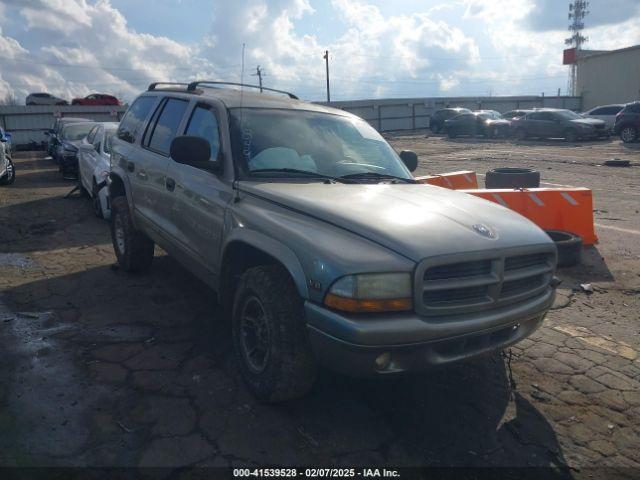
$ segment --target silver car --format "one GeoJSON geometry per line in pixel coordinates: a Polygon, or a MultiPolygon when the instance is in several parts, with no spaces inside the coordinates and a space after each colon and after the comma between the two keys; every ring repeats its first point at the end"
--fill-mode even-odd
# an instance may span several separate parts
{"type": "Polygon", "coordinates": [[[547,234],[527,219],[506,208],[461,192],[416,183],[411,173],[417,166],[416,153],[404,151],[398,155],[367,122],[345,111],[300,101],[295,96],[235,90],[219,83],[195,82],[160,89],[155,83],[129,107],[112,142],[110,184],[112,241],[119,266],[127,272],[151,268],[156,243],[211,286],[231,315],[233,343],[239,369],[250,390],[263,401],[280,401],[304,395],[313,385],[318,366],[326,366],[354,376],[382,376],[420,371],[435,365],[442,366],[499,350],[522,340],[540,326],[554,299],[557,249],[547,234]]]}
{"type": "Polygon", "coordinates": [[[79,143],[78,161],[79,179],[83,188],[92,199],[94,211],[97,217],[106,219],[110,218],[110,210],[107,183],[110,166],[110,159],[111,143],[118,126],[118,122],[103,122],[95,124],[87,136],[79,143]]]}
{"type": "Polygon", "coordinates": [[[593,118],[601,120],[605,122],[606,127],[608,131],[612,130],[614,125],[617,114],[624,108],[625,104],[617,104],[613,105],[608,105],[595,107],[588,111],[581,114],[586,118],[593,118]]]}
{"type": "Polygon", "coordinates": [[[27,106],[44,105],[68,105],[68,101],[48,93],[32,93],[27,96],[25,102],[27,106]]]}

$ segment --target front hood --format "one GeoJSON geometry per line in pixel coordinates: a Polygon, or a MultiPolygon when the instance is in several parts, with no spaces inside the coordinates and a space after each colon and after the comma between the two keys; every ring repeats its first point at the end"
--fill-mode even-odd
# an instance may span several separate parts
{"type": "Polygon", "coordinates": [[[575,119],[570,121],[573,123],[584,125],[594,126],[605,125],[605,123],[603,120],[592,118],[584,118],[580,119],[575,119]]]}
{"type": "Polygon", "coordinates": [[[463,251],[467,252],[539,244],[552,244],[548,236],[533,223],[512,211],[491,202],[463,193],[429,185],[417,184],[372,184],[274,183],[241,182],[241,190],[345,229],[384,246],[417,262],[422,258],[463,251]],[[489,238],[479,232],[484,227],[489,229],[495,237],[489,238]]]}

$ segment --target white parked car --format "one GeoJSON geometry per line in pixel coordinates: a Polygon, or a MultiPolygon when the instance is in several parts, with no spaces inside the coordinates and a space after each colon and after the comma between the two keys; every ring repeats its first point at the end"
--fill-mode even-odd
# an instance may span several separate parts
{"type": "Polygon", "coordinates": [[[615,122],[616,115],[624,108],[625,104],[613,104],[611,105],[599,106],[592,109],[582,114],[585,118],[594,118],[599,119],[605,121],[606,126],[607,130],[612,130],[615,122]]]}
{"type": "Polygon", "coordinates": [[[25,102],[27,106],[38,105],[68,105],[68,101],[50,94],[48,93],[32,93],[27,96],[25,102]]]}
{"type": "Polygon", "coordinates": [[[92,199],[96,217],[108,219],[110,215],[110,207],[106,182],[110,169],[110,162],[111,140],[118,127],[118,122],[103,122],[94,124],[94,126],[80,144],[78,157],[79,177],[82,186],[92,199]]]}

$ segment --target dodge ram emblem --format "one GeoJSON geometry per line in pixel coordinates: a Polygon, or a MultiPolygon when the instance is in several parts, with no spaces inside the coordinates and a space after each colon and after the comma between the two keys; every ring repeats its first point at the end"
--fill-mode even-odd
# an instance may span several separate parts
{"type": "Polygon", "coordinates": [[[481,235],[488,238],[495,238],[496,236],[494,232],[488,227],[486,225],[480,224],[474,224],[473,227],[474,230],[481,235]]]}

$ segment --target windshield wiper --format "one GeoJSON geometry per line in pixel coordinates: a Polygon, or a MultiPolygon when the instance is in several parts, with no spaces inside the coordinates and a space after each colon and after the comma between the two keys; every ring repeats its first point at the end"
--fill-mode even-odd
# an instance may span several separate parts
{"type": "Polygon", "coordinates": [[[310,171],[290,168],[263,168],[263,169],[250,170],[250,174],[257,173],[283,173],[300,174],[316,178],[335,182],[346,183],[354,183],[343,177],[334,177],[325,175],[310,171]]]}
{"type": "Polygon", "coordinates": [[[344,175],[337,178],[346,179],[360,179],[358,178],[367,179],[386,179],[399,180],[405,183],[418,183],[413,179],[405,178],[392,175],[379,173],[375,172],[360,172],[356,173],[344,175]]]}

